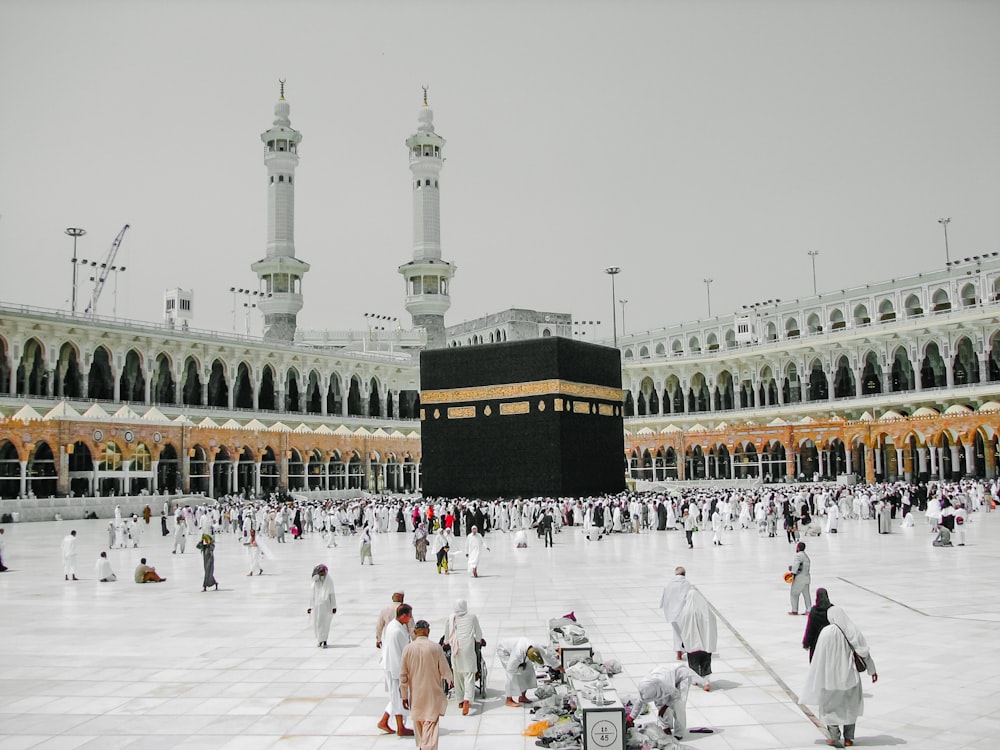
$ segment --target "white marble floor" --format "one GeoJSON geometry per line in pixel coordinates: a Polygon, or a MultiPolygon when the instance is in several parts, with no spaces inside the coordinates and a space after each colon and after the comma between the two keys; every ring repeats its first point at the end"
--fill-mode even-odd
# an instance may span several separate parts
{"type": "MultiPolygon", "coordinates": [[[[430,619],[435,640],[454,601],[465,597],[484,625],[490,662],[498,637],[519,634],[544,639],[547,619],[574,610],[603,657],[620,659],[625,669],[615,682],[625,695],[651,666],[672,659],[670,632],[657,608],[661,587],[679,563],[720,613],[720,651],[714,659],[713,692],[691,691],[688,724],[713,727],[715,734],[689,736],[684,745],[697,750],[757,750],[825,747],[825,739],[794,699],[807,671],[807,656],[800,646],[806,618],[788,616],[788,587],[781,579],[792,553],[784,538],[759,538],[755,531],[729,532],[723,547],[712,547],[709,534],[696,534],[696,549],[688,550],[680,531],[617,535],[592,544],[570,529],[556,535],[556,547],[514,550],[509,536],[491,535],[478,580],[466,575],[462,556],[452,555],[458,569],[448,577],[437,575],[431,562],[417,564],[405,534],[376,536],[373,567],[359,567],[356,537],[328,551],[318,535],[272,547],[264,576],[248,578],[244,552],[231,536],[219,535],[217,557],[220,592],[201,593],[201,559],[196,551],[174,556],[155,519],[138,550],[109,552],[121,581],[98,584],[92,566],[106,539],[107,520],[8,525],[4,539],[9,572],[0,575],[0,748],[193,748],[382,748],[406,745],[374,728],[386,701],[373,631],[377,614],[397,585],[403,585],[417,617],[430,619]],[[311,568],[321,561],[331,566],[339,605],[327,651],[315,648],[307,615],[311,568]],[[80,582],[64,582],[58,548],[71,527],[80,531],[80,582]],[[139,556],[146,556],[169,581],[139,586],[130,579],[139,556]]],[[[858,747],[994,748],[1000,727],[1000,564],[1000,513],[978,513],[968,527],[968,546],[936,550],[921,517],[914,528],[879,537],[871,522],[843,521],[841,534],[806,540],[813,563],[813,586],[825,586],[865,632],[880,670],[878,684],[865,683],[866,711],[858,726],[858,747]]],[[[528,711],[503,706],[501,669],[493,665],[488,699],[465,718],[452,705],[442,721],[441,750],[513,750],[535,746],[520,734],[533,717],[528,711]]]]}

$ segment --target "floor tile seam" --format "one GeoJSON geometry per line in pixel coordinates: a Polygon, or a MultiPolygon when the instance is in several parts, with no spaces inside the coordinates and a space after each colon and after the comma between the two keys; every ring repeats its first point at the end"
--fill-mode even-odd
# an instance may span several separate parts
{"type": "MultiPolygon", "coordinates": [[[[788,697],[790,701],[821,733],[825,732],[825,728],[814,713],[806,706],[800,703],[796,694],[761,655],[743,636],[706,596],[705,601],[717,617],[737,639],[745,650],[750,653],[753,657],[788,697]]],[[[698,589],[693,584],[692,589],[698,589]]]]}
{"type": "Polygon", "coordinates": [[[982,619],[973,615],[966,615],[962,616],[956,615],[933,614],[904,603],[898,600],[843,577],[837,577],[837,579],[851,586],[925,617],[937,619],[950,619],[959,620],[965,622],[974,622],[997,623],[996,619],[982,619]]]}

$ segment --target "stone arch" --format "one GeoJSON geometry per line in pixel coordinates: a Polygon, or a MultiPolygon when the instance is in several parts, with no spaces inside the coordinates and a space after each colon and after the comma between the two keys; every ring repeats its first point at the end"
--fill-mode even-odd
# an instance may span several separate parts
{"type": "Polygon", "coordinates": [[[898,346],[893,355],[893,361],[891,371],[891,388],[892,392],[906,391],[914,390],[915,386],[915,374],[905,346],[898,346]]]}
{"type": "Polygon", "coordinates": [[[626,347],[623,351],[623,358],[626,360],[630,360],[634,359],[634,350],[630,347],[626,347]]]}
{"type": "Polygon", "coordinates": [[[800,336],[800,329],[796,318],[790,316],[785,322],[785,338],[794,338],[800,336]]]}
{"type": "Polygon", "coordinates": [[[242,361],[238,364],[233,387],[233,404],[235,408],[244,409],[254,409],[254,387],[251,367],[247,362],[242,361]]]}
{"type": "Polygon", "coordinates": [[[119,396],[122,401],[137,403],[145,403],[145,389],[146,379],[142,354],[133,347],[126,353],[119,382],[119,396]]]}
{"type": "Polygon", "coordinates": [[[772,342],[777,340],[778,336],[776,324],[772,321],[768,321],[764,326],[765,336],[766,341],[772,342]]]}
{"type": "Polygon", "coordinates": [[[979,358],[976,353],[971,340],[963,335],[956,344],[952,367],[953,381],[955,385],[975,384],[980,382],[979,358]]]}
{"type": "Polygon", "coordinates": [[[283,410],[287,412],[302,412],[301,404],[300,385],[301,374],[296,367],[291,366],[286,369],[285,378],[284,401],[283,410]]]}
{"type": "Polygon", "coordinates": [[[778,405],[778,384],[770,366],[764,366],[761,371],[760,376],[760,396],[759,405],[764,406],[778,405]]]}
{"type": "Polygon", "coordinates": [[[977,299],[976,288],[973,283],[967,283],[960,289],[960,299],[962,307],[972,307],[976,305],[978,301],[977,299]]]}
{"type": "Polygon", "coordinates": [[[370,379],[369,386],[368,416],[377,417],[382,416],[383,408],[381,397],[381,385],[375,376],[370,379]]]}
{"type": "Polygon", "coordinates": [[[867,306],[863,304],[859,304],[854,308],[853,315],[854,322],[856,326],[864,326],[870,324],[871,320],[868,311],[867,306]]]}
{"type": "Polygon", "coordinates": [[[173,375],[171,358],[166,352],[160,352],[156,356],[151,374],[150,373],[151,385],[150,389],[152,404],[167,404],[172,405],[176,403],[176,387],[173,375]]]}
{"type": "Polygon", "coordinates": [[[820,359],[816,357],[810,365],[810,374],[808,391],[809,401],[814,401],[825,400],[829,398],[828,380],[820,359]]]}
{"type": "Polygon", "coordinates": [[[157,468],[157,480],[156,484],[159,489],[170,494],[181,492],[181,463],[176,449],[173,444],[167,443],[160,451],[157,468]]]}
{"type": "Polygon", "coordinates": [[[182,381],[182,400],[184,405],[202,406],[202,394],[203,388],[200,373],[201,369],[198,361],[193,355],[189,355],[185,360],[182,381]]]}
{"type": "Polygon", "coordinates": [[[835,308],[831,311],[830,318],[830,324],[831,330],[838,330],[846,328],[846,322],[843,311],[839,308],[835,308]]]}
{"type": "Polygon", "coordinates": [[[689,337],[688,346],[688,351],[691,353],[697,353],[701,351],[701,344],[700,340],[697,335],[689,337]]]}
{"type": "Polygon", "coordinates": [[[321,414],[323,410],[323,401],[324,393],[321,387],[322,378],[316,369],[311,369],[308,375],[305,398],[305,411],[309,414],[321,414]]]}
{"type": "Polygon", "coordinates": [[[682,342],[678,339],[673,339],[671,346],[671,350],[673,355],[681,355],[684,351],[682,342]]]}
{"type": "Polygon", "coordinates": [[[204,446],[197,444],[188,449],[188,469],[189,485],[191,493],[200,493],[207,494],[209,490],[210,471],[211,465],[208,460],[208,453],[204,446]]]}
{"type": "Polygon", "coordinates": [[[735,329],[731,328],[726,330],[724,339],[725,341],[725,349],[731,349],[736,348],[737,344],[735,329]]]}
{"type": "Polygon", "coordinates": [[[111,352],[105,346],[98,346],[94,351],[88,378],[88,399],[113,400],[115,389],[111,352]]]}
{"type": "Polygon", "coordinates": [[[798,368],[794,362],[789,362],[785,368],[782,386],[784,403],[801,403],[801,383],[798,372],[798,368]]]}
{"type": "Polygon", "coordinates": [[[920,299],[917,294],[909,294],[904,303],[905,314],[907,318],[911,318],[923,315],[923,308],[920,299]]]}
{"type": "Polygon", "coordinates": [[[807,331],[812,334],[818,333],[823,331],[823,327],[819,315],[814,312],[808,316],[806,325],[807,327],[807,331]]]}
{"type": "Polygon", "coordinates": [[[662,342],[657,344],[655,348],[655,352],[656,356],[665,356],[666,352],[665,346],[662,342]]]}
{"type": "Polygon", "coordinates": [[[27,465],[27,478],[26,487],[27,491],[37,497],[43,498],[54,497],[57,493],[57,464],[55,456],[51,447],[47,441],[43,440],[37,443],[29,455],[27,465]]]}
{"type": "MultiPolygon", "coordinates": [[[[988,367],[988,375],[989,381],[994,382],[1000,380],[1000,331],[993,333],[990,339],[990,347],[988,367]]],[[[1000,276],[997,281],[1000,282],[1000,276]]]]}
{"type": "Polygon", "coordinates": [[[698,372],[691,376],[688,397],[688,412],[704,412],[709,410],[710,406],[710,394],[708,388],[706,379],[703,373],[698,372]]]}
{"type": "Polygon", "coordinates": [[[706,339],[707,351],[717,351],[719,348],[719,342],[716,333],[710,332],[706,339]]]}
{"type": "Polygon", "coordinates": [[[650,356],[648,346],[642,345],[639,350],[639,357],[642,359],[648,359],[650,356]]]}
{"type": "Polygon", "coordinates": [[[58,361],[56,366],[55,385],[57,397],[78,399],[82,397],[83,387],[83,377],[80,362],[80,352],[75,342],[65,341],[60,348],[58,361]]]}
{"type": "Polygon", "coordinates": [[[9,347],[7,341],[2,334],[0,337],[0,394],[7,394],[10,390],[10,380],[11,364],[8,360],[9,352],[9,347]]]}
{"type": "Polygon", "coordinates": [[[272,365],[269,363],[264,365],[261,371],[261,377],[257,395],[258,401],[258,409],[269,411],[277,411],[277,404],[276,371],[272,365]]]}
{"type": "Polygon", "coordinates": [[[636,405],[638,416],[645,416],[649,414],[655,414],[658,413],[651,408],[651,400],[656,399],[656,391],[652,379],[647,376],[640,382],[639,389],[639,394],[636,405]]]}
{"type": "Polygon", "coordinates": [[[951,302],[947,290],[943,288],[939,288],[932,294],[932,311],[935,313],[945,312],[951,310],[951,302]]]}
{"type": "Polygon", "coordinates": [[[879,304],[879,316],[878,320],[881,322],[886,322],[895,320],[896,316],[894,305],[891,299],[885,298],[879,304]]]}
{"type": "Polygon", "coordinates": [[[215,407],[228,408],[229,404],[229,388],[226,365],[221,359],[217,358],[212,362],[208,386],[208,396],[206,406],[215,407]]]}
{"type": "Polygon", "coordinates": [[[348,416],[364,416],[362,404],[361,387],[361,383],[360,376],[356,373],[351,376],[348,397],[348,416]]]}
{"type": "Polygon", "coordinates": [[[17,498],[20,493],[20,458],[17,448],[10,439],[0,437],[0,498],[17,498]]]}
{"type": "Polygon", "coordinates": [[[869,351],[864,355],[861,379],[861,389],[862,395],[878,394],[882,392],[882,379],[883,375],[881,365],[875,352],[869,351]]]}
{"type": "Polygon", "coordinates": [[[942,387],[947,384],[946,365],[941,355],[937,342],[931,341],[924,348],[924,358],[921,367],[921,384],[923,389],[942,387]]]}
{"type": "Polygon", "coordinates": [[[16,395],[32,395],[43,396],[47,395],[48,374],[45,364],[45,349],[43,344],[39,339],[32,337],[25,342],[22,348],[22,355],[17,369],[16,386],[16,395]]]}
{"type": "Polygon", "coordinates": [[[723,370],[716,376],[715,403],[715,410],[731,410],[735,408],[734,399],[735,394],[733,377],[729,370],[723,370]]]}
{"type": "Polygon", "coordinates": [[[341,376],[338,372],[332,372],[329,379],[326,398],[327,402],[327,413],[331,415],[341,415],[343,412],[343,392],[341,376]]]}
{"type": "Polygon", "coordinates": [[[839,398],[852,397],[856,395],[856,384],[852,369],[847,355],[842,355],[837,359],[834,380],[834,397],[839,398]]]}

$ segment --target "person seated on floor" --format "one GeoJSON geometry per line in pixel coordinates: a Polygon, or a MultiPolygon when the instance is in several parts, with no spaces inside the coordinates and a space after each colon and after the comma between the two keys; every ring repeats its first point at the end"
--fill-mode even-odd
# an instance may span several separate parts
{"type": "Polygon", "coordinates": [[[113,582],[117,580],[117,576],[113,571],[106,552],[102,550],[96,563],[96,570],[100,582],[113,582]]]}
{"type": "Polygon", "coordinates": [[[134,578],[136,583],[157,582],[165,582],[167,579],[158,575],[153,567],[147,565],[147,560],[143,557],[136,569],[134,578]]]}
{"type": "Polygon", "coordinates": [[[946,527],[942,525],[939,525],[937,535],[931,544],[936,547],[952,547],[951,534],[950,530],[946,527]]]}

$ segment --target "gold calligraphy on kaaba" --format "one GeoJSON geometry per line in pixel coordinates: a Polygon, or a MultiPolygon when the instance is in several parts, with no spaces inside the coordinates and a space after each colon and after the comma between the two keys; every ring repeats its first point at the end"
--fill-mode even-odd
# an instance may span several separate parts
{"type": "Polygon", "coordinates": [[[591,407],[589,403],[580,401],[574,401],[573,404],[573,412],[576,414],[591,414],[591,407]]]}
{"type": "Polygon", "coordinates": [[[526,401],[519,402],[506,402],[500,404],[500,415],[509,415],[528,414],[530,409],[530,404],[526,401]]]}
{"type": "Polygon", "coordinates": [[[598,411],[601,416],[614,416],[614,409],[611,405],[605,404],[598,404],[598,411]]]}
{"type": "Polygon", "coordinates": [[[430,390],[420,391],[421,404],[466,403],[476,401],[504,399],[551,395],[582,398],[622,403],[624,399],[624,391],[617,388],[572,382],[559,379],[550,379],[537,381],[463,388],[430,390]]]}
{"type": "Polygon", "coordinates": [[[476,406],[462,406],[460,407],[449,407],[447,410],[447,419],[459,419],[474,418],[476,415],[476,406]]]}

